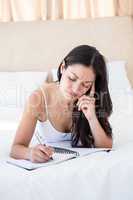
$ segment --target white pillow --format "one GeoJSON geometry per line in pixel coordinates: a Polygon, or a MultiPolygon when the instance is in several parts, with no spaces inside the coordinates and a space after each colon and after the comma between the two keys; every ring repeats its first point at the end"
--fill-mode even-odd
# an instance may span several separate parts
{"type": "Polygon", "coordinates": [[[13,107],[22,108],[25,103],[26,99],[32,91],[39,87],[46,79],[47,77],[47,72],[0,72],[0,106],[4,107],[15,108],[13,107]]]}
{"type": "Polygon", "coordinates": [[[113,111],[113,112],[109,119],[111,125],[113,130],[113,146],[116,147],[117,147],[124,144],[129,142],[133,142],[133,90],[128,91],[124,90],[126,91],[121,91],[117,93],[116,92],[112,95],[113,111]]]}
{"type": "Polygon", "coordinates": [[[57,72],[58,68],[52,68],[51,73],[52,73],[52,77],[53,81],[57,81],[58,80],[57,76],[57,72]]]}
{"type": "Polygon", "coordinates": [[[6,131],[11,130],[15,132],[16,129],[20,120],[24,105],[28,96],[29,96],[31,92],[37,88],[46,80],[47,76],[47,72],[34,72],[27,71],[23,72],[0,72],[0,133],[6,130],[6,131]]]}
{"type": "Polygon", "coordinates": [[[113,112],[109,119],[111,126],[112,124],[113,132],[113,146],[116,147],[132,141],[133,143],[133,136],[132,132],[133,128],[133,91],[127,76],[126,70],[125,65],[126,67],[126,62],[124,61],[113,61],[108,63],[107,62],[107,66],[109,77],[109,89],[113,105],[113,112]]]}
{"type": "Polygon", "coordinates": [[[115,90],[130,90],[132,88],[128,79],[126,69],[126,61],[110,61],[112,62],[107,62],[107,69],[109,76],[109,89],[110,91],[115,90]]]}
{"type": "Polygon", "coordinates": [[[0,134],[4,131],[6,131],[11,130],[15,132],[18,126],[19,122],[20,121],[23,110],[23,108],[4,107],[0,106],[0,134]]]}

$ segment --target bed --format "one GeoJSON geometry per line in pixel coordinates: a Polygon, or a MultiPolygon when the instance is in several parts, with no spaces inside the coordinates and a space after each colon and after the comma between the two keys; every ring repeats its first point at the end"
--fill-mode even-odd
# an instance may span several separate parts
{"type": "Polygon", "coordinates": [[[133,58],[132,54],[133,50],[133,19],[130,17],[115,17],[111,18],[106,18],[91,20],[92,19],[80,20],[68,20],[64,21],[60,20],[55,21],[35,22],[0,23],[0,92],[0,200],[16,199],[29,200],[41,200],[45,199],[52,200],[73,200],[71,199],[84,200],[120,200],[133,200],[133,155],[132,157],[133,149],[133,58]],[[71,160],[52,166],[29,171],[10,165],[5,162],[9,154],[10,149],[15,133],[18,124],[20,119],[24,104],[28,95],[44,81],[54,79],[55,75],[55,69],[68,51],[79,44],[88,44],[96,46],[105,56],[108,63],[110,91],[114,106],[114,112],[110,120],[113,130],[114,138],[113,151],[108,153],[104,152],[97,153],[71,160]]]}

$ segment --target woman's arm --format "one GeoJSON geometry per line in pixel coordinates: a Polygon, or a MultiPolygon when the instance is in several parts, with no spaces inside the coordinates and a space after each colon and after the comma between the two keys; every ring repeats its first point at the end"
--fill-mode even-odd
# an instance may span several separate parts
{"type": "Polygon", "coordinates": [[[112,139],[109,135],[109,134],[105,132],[98,120],[96,114],[95,105],[94,90],[95,92],[94,83],[93,86],[90,93],[91,93],[92,96],[83,95],[78,101],[77,106],[78,104],[78,109],[82,111],[86,117],[88,121],[89,122],[93,137],[94,137],[94,142],[96,147],[103,148],[109,147],[110,149],[112,146],[112,139]]]}
{"type": "MultiPolygon", "coordinates": [[[[28,147],[33,135],[36,125],[37,121],[41,115],[42,113],[42,102],[42,96],[40,91],[36,91],[30,96],[25,108],[23,115],[17,130],[16,133],[16,135],[11,149],[10,156],[17,159],[25,159],[29,160],[32,159],[33,162],[43,162],[49,159],[49,155],[51,155],[51,150],[50,152],[48,148],[48,156],[46,153],[46,148],[42,145],[38,145],[38,146],[34,148],[30,148],[28,147]],[[31,158],[31,152],[33,154],[33,158],[31,158]]],[[[44,110],[44,105],[43,108],[44,110]]]]}
{"type": "Polygon", "coordinates": [[[95,117],[91,118],[93,119],[88,120],[89,122],[92,133],[92,134],[94,138],[95,147],[104,148],[112,148],[112,139],[109,135],[108,137],[109,134],[105,132],[98,120],[95,114],[95,117]]]}

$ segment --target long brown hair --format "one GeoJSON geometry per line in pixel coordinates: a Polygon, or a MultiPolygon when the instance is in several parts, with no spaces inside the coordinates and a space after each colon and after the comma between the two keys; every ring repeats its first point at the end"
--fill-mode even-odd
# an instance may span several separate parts
{"type": "MultiPolygon", "coordinates": [[[[85,66],[86,67],[92,67],[96,76],[95,85],[95,94],[94,96],[96,100],[95,103],[96,114],[99,121],[102,127],[105,131],[108,136],[112,138],[112,129],[109,123],[108,118],[111,114],[112,112],[112,103],[108,88],[108,76],[107,72],[106,65],[103,55],[94,47],[86,45],[81,45],[71,50],[68,54],[63,60],[60,64],[57,73],[59,83],[60,82],[62,74],[61,73],[61,66],[64,61],[65,67],[64,65],[65,69],[69,66],[71,65],[71,66],[75,64],[81,64],[85,66]]],[[[89,123],[84,114],[82,111],[78,111],[76,106],[74,106],[72,116],[73,125],[72,126],[72,143],[71,143],[73,147],[79,146],[84,147],[93,147],[95,146],[95,142],[93,137],[89,123]]],[[[89,93],[91,91],[88,91],[88,95],[89,93]]]]}

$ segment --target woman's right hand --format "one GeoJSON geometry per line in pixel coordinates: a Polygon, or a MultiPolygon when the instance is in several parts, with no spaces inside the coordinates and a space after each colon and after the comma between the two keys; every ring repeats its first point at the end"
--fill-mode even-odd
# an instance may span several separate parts
{"type": "Polygon", "coordinates": [[[38,145],[37,145],[34,147],[30,148],[29,153],[29,160],[32,162],[37,163],[41,163],[46,162],[50,160],[54,152],[54,149],[51,147],[40,144],[38,145]]]}

